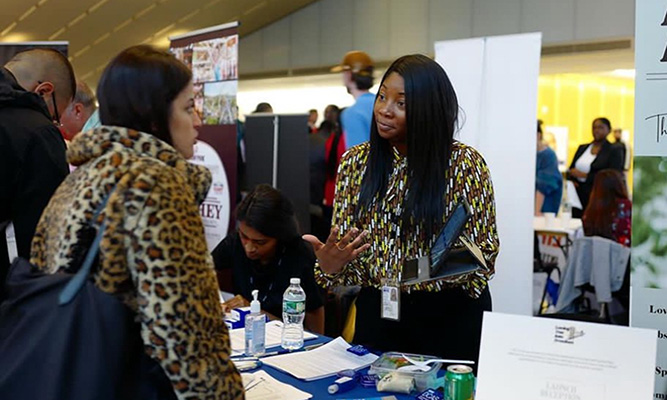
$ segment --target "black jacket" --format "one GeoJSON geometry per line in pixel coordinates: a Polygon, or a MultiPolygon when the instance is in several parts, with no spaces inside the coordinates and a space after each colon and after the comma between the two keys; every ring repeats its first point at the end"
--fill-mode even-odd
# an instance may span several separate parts
{"type": "MultiPolygon", "coordinates": [[[[56,189],[68,173],[65,142],[57,127],[53,124],[46,104],[39,95],[24,90],[8,70],[0,66],[0,226],[13,221],[16,233],[18,255],[29,259],[31,240],[42,212],[56,189]]],[[[9,264],[4,230],[1,231],[0,238],[0,296],[9,264]]]]}
{"type": "MultiPolygon", "coordinates": [[[[580,182],[575,178],[568,175],[568,179],[578,183],[577,189],[577,193],[582,204],[582,212],[586,208],[593,185],[595,177],[598,171],[605,169],[615,169],[622,173],[624,165],[624,158],[620,148],[605,140],[602,145],[593,163],[584,183],[580,182]]],[[[577,161],[586,150],[591,143],[579,145],[569,169],[574,168],[577,161]]]]}

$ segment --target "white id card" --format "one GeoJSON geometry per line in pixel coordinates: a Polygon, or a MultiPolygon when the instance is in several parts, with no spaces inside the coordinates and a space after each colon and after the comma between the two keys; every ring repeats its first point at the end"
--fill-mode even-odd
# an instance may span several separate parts
{"type": "Polygon", "coordinates": [[[381,318],[389,320],[398,321],[400,320],[400,290],[396,282],[385,282],[382,287],[382,295],[381,318]]]}
{"type": "Polygon", "coordinates": [[[18,256],[17,245],[13,223],[9,223],[5,230],[5,234],[8,251],[9,261],[11,264],[18,256]]]}

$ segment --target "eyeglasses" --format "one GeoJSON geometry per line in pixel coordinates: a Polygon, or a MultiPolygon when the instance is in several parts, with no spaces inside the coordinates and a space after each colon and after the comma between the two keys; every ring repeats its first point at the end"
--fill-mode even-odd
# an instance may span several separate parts
{"type": "MultiPolygon", "coordinates": [[[[53,105],[55,116],[51,117],[55,119],[53,121],[57,126],[61,126],[61,124],[57,107],[56,99],[55,94],[55,89],[51,92],[53,105]]],[[[42,84],[44,82],[39,80],[38,79],[38,84],[42,84]]]]}

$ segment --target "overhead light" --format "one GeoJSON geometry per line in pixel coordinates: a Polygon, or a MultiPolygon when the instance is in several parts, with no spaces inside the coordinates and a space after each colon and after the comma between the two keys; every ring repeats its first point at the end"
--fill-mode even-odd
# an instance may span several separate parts
{"type": "Polygon", "coordinates": [[[636,70],[634,69],[616,69],[611,72],[612,76],[624,78],[630,78],[634,79],[636,74],[636,70]]]}
{"type": "Polygon", "coordinates": [[[27,34],[23,33],[12,33],[5,36],[0,40],[1,42],[10,43],[16,43],[25,42],[29,40],[29,36],[27,34]]]}

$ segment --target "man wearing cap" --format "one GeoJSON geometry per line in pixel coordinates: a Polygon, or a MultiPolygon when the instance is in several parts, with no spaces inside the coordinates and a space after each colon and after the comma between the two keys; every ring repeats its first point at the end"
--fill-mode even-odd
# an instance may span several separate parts
{"type": "Polygon", "coordinates": [[[373,71],[374,67],[371,59],[366,53],[359,51],[351,51],[345,55],[340,65],[336,66],[331,69],[332,72],[343,72],[343,81],[348,91],[356,100],[354,105],[345,109],[341,115],[341,120],[344,133],[345,143],[346,150],[356,145],[360,144],[369,140],[372,115],[375,96],[369,91],[373,84],[373,71]]]}

